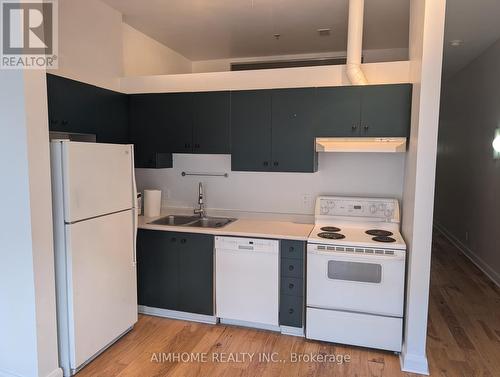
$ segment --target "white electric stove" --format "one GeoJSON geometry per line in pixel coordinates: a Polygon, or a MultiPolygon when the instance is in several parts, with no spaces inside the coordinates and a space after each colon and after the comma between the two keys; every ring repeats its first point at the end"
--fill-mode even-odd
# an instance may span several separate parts
{"type": "Polygon", "coordinates": [[[406,245],[400,233],[400,214],[398,201],[394,199],[323,196],[317,198],[315,212],[315,226],[308,239],[307,252],[307,300],[306,334],[307,338],[395,351],[401,351],[405,273],[406,245]]]}

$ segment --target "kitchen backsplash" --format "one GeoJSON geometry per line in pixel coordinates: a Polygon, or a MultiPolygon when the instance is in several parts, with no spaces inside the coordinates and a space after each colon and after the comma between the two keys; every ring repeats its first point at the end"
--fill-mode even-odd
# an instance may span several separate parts
{"type": "Polygon", "coordinates": [[[361,196],[390,197],[401,199],[403,188],[405,154],[337,153],[319,154],[319,170],[315,173],[274,173],[252,172],[231,172],[231,155],[174,154],[173,169],[136,169],[136,177],[139,190],[154,188],[161,189],[163,193],[162,206],[167,207],[194,207],[197,201],[198,182],[203,182],[205,189],[205,201],[208,208],[255,212],[268,212],[290,214],[312,214],[314,210],[314,202],[317,195],[330,194],[361,196]],[[217,173],[229,173],[228,178],[216,177],[181,176],[182,171],[188,172],[217,173]]]}

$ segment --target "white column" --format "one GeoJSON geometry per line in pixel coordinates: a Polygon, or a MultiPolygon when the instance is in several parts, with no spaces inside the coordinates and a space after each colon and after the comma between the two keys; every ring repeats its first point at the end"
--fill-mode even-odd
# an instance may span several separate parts
{"type": "Polygon", "coordinates": [[[58,364],[53,245],[52,240],[52,224],[46,87],[44,71],[0,70],[0,156],[0,169],[2,176],[0,191],[2,214],[0,220],[0,376],[52,377],[63,376],[58,364]]]}
{"type": "Polygon", "coordinates": [[[411,130],[409,149],[407,154],[403,203],[402,231],[408,246],[408,267],[404,339],[401,360],[403,370],[424,374],[429,374],[426,353],[426,341],[432,234],[435,174],[440,96],[445,10],[445,0],[411,0],[409,49],[413,90],[411,130]]]}

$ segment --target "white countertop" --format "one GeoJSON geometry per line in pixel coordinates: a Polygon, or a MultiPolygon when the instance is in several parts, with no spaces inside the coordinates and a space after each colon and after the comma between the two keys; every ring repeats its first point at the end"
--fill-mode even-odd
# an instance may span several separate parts
{"type": "Polygon", "coordinates": [[[138,228],[143,229],[158,230],[178,232],[198,233],[218,235],[248,237],[282,239],[286,239],[306,241],[310,233],[314,226],[314,224],[280,220],[276,220],[263,217],[262,220],[256,217],[248,218],[241,218],[221,228],[209,228],[182,226],[176,226],[148,224],[158,218],[166,216],[170,214],[178,214],[177,211],[171,211],[165,210],[160,217],[147,218],[143,216],[139,216],[139,221],[138,228]]]}

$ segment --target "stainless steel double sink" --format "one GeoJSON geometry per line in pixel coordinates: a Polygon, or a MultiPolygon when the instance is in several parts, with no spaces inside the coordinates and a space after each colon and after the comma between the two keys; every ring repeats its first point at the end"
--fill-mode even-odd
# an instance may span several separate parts
{"type": "Polygon", "coordinates": [[[148,223],[158,225],[179,226],[195,227],[210,228],[219,228],[223,227],[232,222],[238,220],[234,218],[212,217],[188,216],[183,215],[168,215],[148,223]]]}

